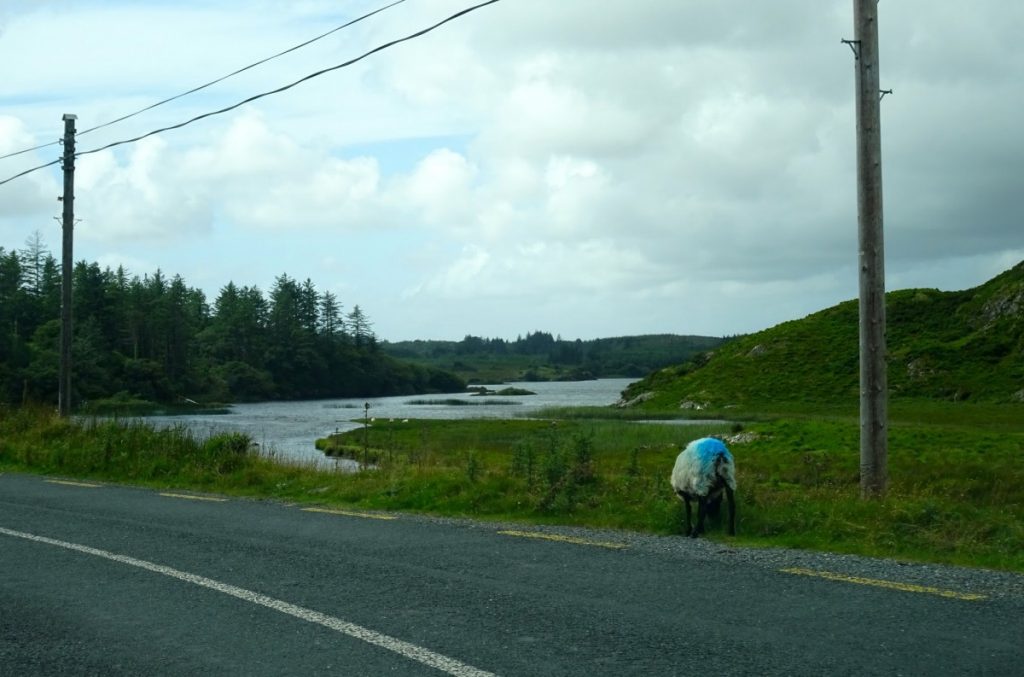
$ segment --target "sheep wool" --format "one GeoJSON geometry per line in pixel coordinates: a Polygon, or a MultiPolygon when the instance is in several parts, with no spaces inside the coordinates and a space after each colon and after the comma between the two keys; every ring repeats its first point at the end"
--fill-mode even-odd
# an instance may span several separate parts
{"type": "Polygon", "coordinates": [[[673,487],[692,496],[707,496],[717,475],[733,490],[736,490],[735,465],[731,454],[723,442],[715,438],[703,438],[691,441],[679,455],[672,473],[672,483],[673,487]],[[719,457],[724,457],[725,463],[717,463],[719,457]]]}

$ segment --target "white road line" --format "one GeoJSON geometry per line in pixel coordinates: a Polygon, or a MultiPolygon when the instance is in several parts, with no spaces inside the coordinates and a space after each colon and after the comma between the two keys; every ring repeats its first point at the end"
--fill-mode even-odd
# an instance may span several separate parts
{"type": "Polygon", "coordinates": [[[103,486],[99,484],[55,479],[43,480],[48,483],[70,486],[93,488],[99,488],[103,486]]]}
{"type": "Polygon", "coordinates": [[[207,496],[174,493],[168,492],[160,492],[159,496],[192,500],[214,502],[227,502],[228,499],[224,498],[207,496]]]}
{"type": "Polygon", "coordinates": [[[319,625],[379,647],[457,677],[485,677],[493,674],[413,644],[325,614],[288,603],[265,595],[207,578],[143,560],[86,546],[0,527],[0,534],[58,547],[106,559],[139,568],[209,589],[319,625]]]}

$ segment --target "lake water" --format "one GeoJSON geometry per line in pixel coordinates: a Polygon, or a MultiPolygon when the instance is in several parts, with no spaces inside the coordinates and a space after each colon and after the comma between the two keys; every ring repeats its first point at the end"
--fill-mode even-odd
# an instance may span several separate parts
{"type": "Polygon", "coordinates": [[[218,415],[159,416],[147,417],[146,421],[157,427],[182,425],[201,436],[224,432],[241,432],[247,434],[266,451],[272,451],[279,458],[303,462],[326,462],[322,453],[315,449],[314,440],[331,434],[361,427],[366,404],[370,418],[399,420],[421,418],[437,419],[508,418],[527,416],[543,408],[559,406],[607,406],[619,401],[621,393],[634,379],[600,379],[595,381],[519,383],[485,386],[497,391],[510,387],[525,389],[537,394],[526,396],[474,396],[466,393],[439,395],[419,395],[361,399],[339,399],[241,404],[232,405],[230,414],[218,415]],[[432,404],[410,404],[415,401],[442,401],[449,399],[474,403],[470,405],[432,404]]]}

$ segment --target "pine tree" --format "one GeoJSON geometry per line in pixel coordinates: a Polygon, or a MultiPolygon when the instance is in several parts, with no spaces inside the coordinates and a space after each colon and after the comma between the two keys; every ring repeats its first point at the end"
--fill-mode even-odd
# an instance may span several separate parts
{"type": "Polygon", "coordinates": [[[362,310],[358,304],[353,307],[353,309],[346,318],[349,331],[357,347],[364,347],[376,342],[376,338],[372,331],[372,323],[362,310]]]}
{"type": "Polygon", "coordinates": [[[336,295],[330,292],[325,292],[320,296],[319,309],[320,313],[319,332],[322,336],[332,338],[343,335],[345,332],[344,320],[342,316],[342,306],[338,301],[336,295]]]}
{"type": "Polygon", "coordinates": [[[23,270],[23,284],[28,292],[35,297],[42,294],[45,276],[44,268],[48,253],[38,230],[26,240],[25,247],[20,253],[20,258],[23,270]]]}

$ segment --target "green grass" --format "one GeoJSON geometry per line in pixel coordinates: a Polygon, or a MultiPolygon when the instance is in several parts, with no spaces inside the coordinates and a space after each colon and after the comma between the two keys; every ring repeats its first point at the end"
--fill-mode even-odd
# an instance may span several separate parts
{"type": "Polygon", "coordinates": [[[741,480],[740,502],[744,537],[748,542],[1017,570],[1024,571],[1024,473],[1020,466],[1024,444],[1024,432],[1005,433],[950,426],[901,423],[891,428],[889,444],[889,492],[883,501],[866,501],[859,499],[859,430],[855,421],[812,419],[798,421],[784,420],[754,426],[764,437],[736,448],[741,480]]]}
{"type": "Polygon", "coordinates": [[[595,409],[559,410],[559,420],[494,420],[381,422],[322,441],[360,460],[365,453],[375,467],[356,474],[283,464],[248,453],[248,438],[226,434],[201,441],[182,428],[158,432],[138,423],[99,420],[76,424],[37,410],[0,410],[0,468],[12,470],[370,509],[402,510],[481,518],[619,528],[659,534],[680,534],[683,508],[668,487],[668,477],[680,444],[701,435],[729,433],[741,427],[755,439],[730,445],[738,464],[738,537],[731,539],[713,524],[708,537],[743,544],[785,546],[1024,571],[1024,423],[1001,406],[921,404],[894,413],[890,434],[890,489],[884,501],[863,501],[859,496],[857,418],[828,408],[775,418],[765,415],[741,425],[706,422],[688,426],[601,419],[595,409]]]}
{"type": "MultiPolygon", "coordinates": [[[[682,418],[678,410],[662,409],[617,408],[601,406],[582,406],[578,407],[547,407],[531,414],[530,417],[548,419],[622,421],[678,421],[682,418]]],[[[738,417],[729,412],[688,412],[686,419],[691,422],[703,420],[736,420],[738,417]]],[[[744,420],[757,417],[751,416],[744,416],[744,420]]]]}

